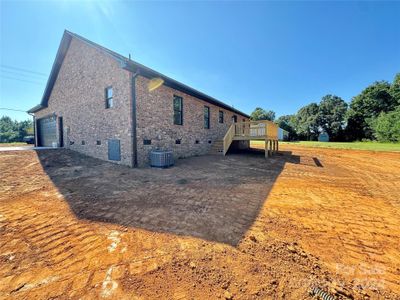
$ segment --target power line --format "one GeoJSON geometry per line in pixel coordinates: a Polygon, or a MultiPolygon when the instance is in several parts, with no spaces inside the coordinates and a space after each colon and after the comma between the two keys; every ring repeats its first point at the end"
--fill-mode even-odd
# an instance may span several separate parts
{"type": "Polygon", "coordinates": [[[0,73],[0,77],[7,79],[19,81],[31,83],[41,85],[42,85],[44,84],[39,82],[27,80],[13,77],[5,76],[1,74],[0,73]]]}
{"type": "Polygon", "coordinates": [[[7,65],[1,64],[1,67],[4,68],[11,69],[24,72],[29,73],[30,73],[38,75],[47,77],[47,74],[40,72],[35,71],[27,69],[16,67],[11,66],[7,65]]]}
{"type": "Polygon", "coordinates": [[[4,108],[0,107],[0,110],[6,110],[20,112],[25,112],[26,114],[26,111],[24,110],[15,109],[9,108],[4,108]]]}
{"type": "Polygon", "coordinates": [[[28,77],[28,79],[43,80],[45,79],[43,78],[34,77],[39,75],[31,74],[27,74],[21,73],[18,71],[2,70],[0,70],[1,73],[7,73],[12,75],[13,76],[17,76],[28,77]]]}

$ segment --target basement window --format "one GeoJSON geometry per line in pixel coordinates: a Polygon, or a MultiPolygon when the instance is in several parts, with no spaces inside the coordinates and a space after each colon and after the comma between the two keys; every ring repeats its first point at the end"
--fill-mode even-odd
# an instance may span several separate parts
{"type": "Polygon", "coordinates": [[[113,88],[110,86],[105,89],[105,107],[106,109],[114,107],[113,106],[113,88]]]}
{"type": "Polygon", "coordinates": [[[143,145],[151,145],[151,139],[144,139],[143,141],[143,145]]]}
{"type": "Polygon", "coordinates": [[[175,144],[181,144],[181,139],[177,139],[175,142],[175,144]]]}

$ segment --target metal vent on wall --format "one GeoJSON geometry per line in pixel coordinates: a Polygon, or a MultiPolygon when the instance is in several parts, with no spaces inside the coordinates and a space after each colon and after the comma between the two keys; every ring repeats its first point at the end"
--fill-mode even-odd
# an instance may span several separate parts
{"type": "Polygon", "coordinates": [[[121,160],[120,147],[120,140],[116,139],[109,139],[108,142],[108,159],[111,160],[115,161],[119,161],[121,160]]]}

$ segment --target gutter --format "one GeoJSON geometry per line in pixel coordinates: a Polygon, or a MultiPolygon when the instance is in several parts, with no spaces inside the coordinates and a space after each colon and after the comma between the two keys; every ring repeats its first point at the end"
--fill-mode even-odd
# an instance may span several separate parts
{"type": "Polygon", "coordinates": [[[40,111],[42,109],[47,108],[41,104],[39,104],[34,107],[28,110],[27,113],[30,114],[40,111]]]}
{"type": "Polygon", "coordinates": [[[184,84],[173,79],[149,68],[134,61],[129,59],[124,60],[126,61],[120,61],[121,66],[122,68],[131,72],[136,72],[140,71],[140,75],[150,79],[158,77],[164,80],[164,85],[171,88],[182,92],[186,94],[194,97],[214,105],[225,109],[241,116],[248,118],[250,118],[250,116],[218,100],[184,84]]]}
{"type": "Polygon", "coordinates": [[[34,138],[34,146],[37,147],[37,143],[36,128],[36,118],[34,114],[32,112],[28,111],[27,113],[31,116],[32,116],[33,120],[33,124],[34,138]]]}

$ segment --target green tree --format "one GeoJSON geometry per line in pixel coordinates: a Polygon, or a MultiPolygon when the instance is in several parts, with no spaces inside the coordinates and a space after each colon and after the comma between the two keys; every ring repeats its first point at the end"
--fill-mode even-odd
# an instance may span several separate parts
{"type": "Polygon", "coordinates": [[[251,113],[250,118],[250,119],[254,121],[261,120],[267,120],[274,121],[275,117],[275,112],[268,110],[268,111],[259,107],[258,107],[251,113]]]}
{"type": "Polygon", "coordinates": [[[318,107],[318,112],[317,123],[321,129],[328,133],[330,140],[337,141],[343,139],[343,129],[345,124],[345,120],[348,105],[343,99],[337,96],[333,95],[327,95],[322,98],[320,103],[318,107]]]}
{"type": "Polygon", "coordinates": [[[16,123],[11,118],[7,116],[4,116],[0,118],[0,142],[12,142],[17,140],[18,138],[18,134],[16,123]]]}
{"type": "Polygon", "coordinates": [[[346,134],[352,139],[372,138],[374,137],[371,125],[372,120],[377,117],[383,112],[393,111],[397,104],[396,100],[391,93],[391,85],[386,81],[380,81],[374,83],[366,88],[358,95],[353,98],[350,105],[350,109],[348,113],[348,122],[346,130],[346,134]]]}
{"type": "Polygon", "coordinates": [[[382,113],[372,122],[372,126],[374,130],[374,134],[378,141],[387,142],[400,142],[400,105],[395,110],[387,113],[382,113]]]}
{"type": "Polygon", "coordinates": [[[33,128],[32,121],[28,120],[19,122],[17,121],[13,121],[9,116],[4,116],[0,118],[0,142],[14,142],[23,141],[23,137],[27,135],[33,135],[33,128]]]}
{"type": "Polygon", "coordinates": [[[275,122],[279,127],[289,132],[289,139],[292,140],[297,139],[297,133],[295,128],[296,126],[296,116],[294,115],[283,115],[285,116],[280,116],[275,122]]]}
{"type": "Polygon", "coordinates": [[[18,139],[19,141],[23,141],[23,138],[28,135],[33,135],[33,124],[31,120],[23,120],[25,121],[18,122],[17,128],[18,132],[18,139]]]}
{"type": "Polygon", "coordinates": [[[394,79],[392,85],[391,83],[390,91],[389,91],[391,95],[394,99],[396,101],[396,105],[400,105],[400,73],[397,73],[394,79]]]}
{"type": "Polygon", "coordinates": [[[300,139],[311,140],[316,140],[318,136],[319,132],[318,117],[319,108],[317,103],[312,103],[303,107],[297,112],[296,117],[296,124],[295,128],[298,135],[300,139]]]}

